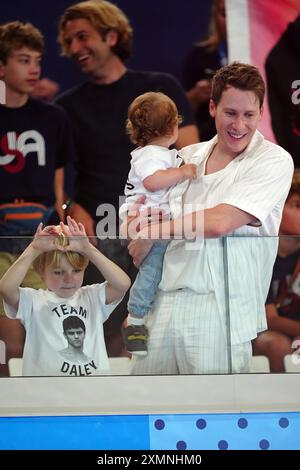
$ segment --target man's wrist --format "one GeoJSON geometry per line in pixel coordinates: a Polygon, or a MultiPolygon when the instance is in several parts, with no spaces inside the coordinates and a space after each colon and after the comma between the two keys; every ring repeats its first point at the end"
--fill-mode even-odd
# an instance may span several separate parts
{"type": "Polygon", "coordinates": [[[72,206],[74,203],[74,201],[70,198],[68,198],[62,205],[62,209],[67,212],[72,206]]]}

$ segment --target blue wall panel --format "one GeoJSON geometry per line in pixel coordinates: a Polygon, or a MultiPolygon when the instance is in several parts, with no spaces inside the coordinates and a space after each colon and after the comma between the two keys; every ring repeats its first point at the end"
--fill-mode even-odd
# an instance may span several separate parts
{"type": "Polygon", "coordinates": [[[300,413],[255,413],[248,414],[161,415],[151,416],[145,415],[123,416],[81,416],[47,417],[16,417],[0,418],[0,450],[17,450],[49,450],[53,449],[104,450],[149,450],[219,450],[300,450],[300,413]]]}

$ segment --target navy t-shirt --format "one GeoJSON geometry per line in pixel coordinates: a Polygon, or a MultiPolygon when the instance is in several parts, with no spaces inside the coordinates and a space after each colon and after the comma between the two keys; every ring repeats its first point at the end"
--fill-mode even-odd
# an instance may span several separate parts
{"type": "Polygon", "coordinates": [[[64,110],[57,106],[48,104],[31,98],[20,108],[10,108],[0,105],[0,203],[12,202],[16,199],[24,199],[25,201],[38,202],[48,206],[53,205],[55,201],[54,186],[54,180],[55,170],[64,166],[68,160],[74,158],[74,144],[69,119],[64,110]]]}

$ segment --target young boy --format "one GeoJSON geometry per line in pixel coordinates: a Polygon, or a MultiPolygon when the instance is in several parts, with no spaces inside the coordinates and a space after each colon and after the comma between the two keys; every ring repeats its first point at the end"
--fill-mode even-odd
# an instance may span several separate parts
{"type": "Polygon", "coordinates": [[[272,279],[270,288],[266,302],[266,310],[268,330],[260,334],[254,342],[254,355],[266,355],[270,362],[270,368],[271,372],[284,372],[284,359],[285,355],[295,352],[300,343],[295,342],[300,340],[300,222],[300,169],[295,169],[291,188],[283,210],[283,214],[279,232],[280,236],[278,253],[274,267],[272,279]]]}
{"type": "MultiPolygon", "coordinates": [[[[157,92],[148,92],[137,97],[129,107],[127,124],[126,128],[132,142],[139,147],[131,152],[132,160],[128,179],[125,189],[126,201],[120,210],[120,217],[130,210],[140,196],[145,196],[144,208],[150,211],[161,207],[165,215],[170,215],[168,200],[170,187],[182,181],[195,179],[197,175],[195,164],[184,164],[179,167],[182,162],[175,149],[169,150],[169,147],[175,143],[178,137],[178,125],[180,120],[175,103],[165,94],[157,92]]],[[[151,309],[161,277],[163,258],[167,245],[164,241],[155,244],[141,266],[135,282],[131,288],[128,306],[128,325],[124,331],[124,339],[127,350],[134,354],[143,355],[147,354],[147,331],[144,325],[144,317],[151,309]]]]}
{"type": "MultiPolygon", "coordinates": [[[[0,106],[0,237],[19,237],[10,240],[1,238],[0,249],[0,278],[23,251],[28,241],[22,237],[33,236],[40,221],[46,225],[57,224],[63,218],[62,205],[64,198],[64,167],[67,161],[73,159],[74,148],[70,126],[65,111],[57,106],[44,103],[30,97],[40,77],[44,41],[41,32],[31,24],[14,21],[0,26],[0,78],[5,84],[5,104],[0,106]]],[[[42,284],[38,276],[30,270],[24,284],[41,288],[42,284]]]]}
{"type": "Polygon", "coordinates": [[[49,226],[43,229],[40,223],[32,242],[0,280],[0,292],[3,297],[5,311],[8,317],[21,319],[26,331],[26,335],[23,360],[23,375],[29,376],[58,375],[74,376],[106,374],[110,372],[104,340],[102,324],[112,312],[130,286],[130,280],[124,272],[95,248],[89,241],[83,225],[68,217],[66,226],[61,221],[60,232],[56,226],[49,226]],[[66,354],[66,331],[65,319],[76,316],[84,322],[85,344],[85,353],[74,357],[70,354],[66,354]],[[26,288],[19,288],[31,263],[44,280],[48,290],[26,288]],[[89,260],[95,265],[107,281],[103,283],[82,287],[84,272],[89,260]]]}

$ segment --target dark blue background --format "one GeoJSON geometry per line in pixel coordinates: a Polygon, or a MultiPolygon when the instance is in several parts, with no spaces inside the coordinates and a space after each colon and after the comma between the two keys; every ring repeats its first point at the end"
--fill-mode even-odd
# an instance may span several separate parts
{"type": "MultiPolygon", "coordinates": [[[[193,43],[206,33],[210,14],[211,0],[190,0],[183,2],[177,2],[173,0],[116,0],[115,2],[128,16],[134,29],[134,48],[132,57],[128,63],[130,67],[138,69],[170,72],[180,79],[181,75],[183,62],[187,52],[193,43]]],[[[59,82],[64,89],[74,85],[83,78],[77,68],[70,60],[60,57],[60,50],[56,40],[58,19],[66,7],[76,2],[68,0],[50,0],[42,2],[38,0],[2,0],[0,10],[1,23],[15,20],[30,21],[42,31],[46,40],[46,47],[43,65],[43,76],[47,76],[59,82]]]]}

